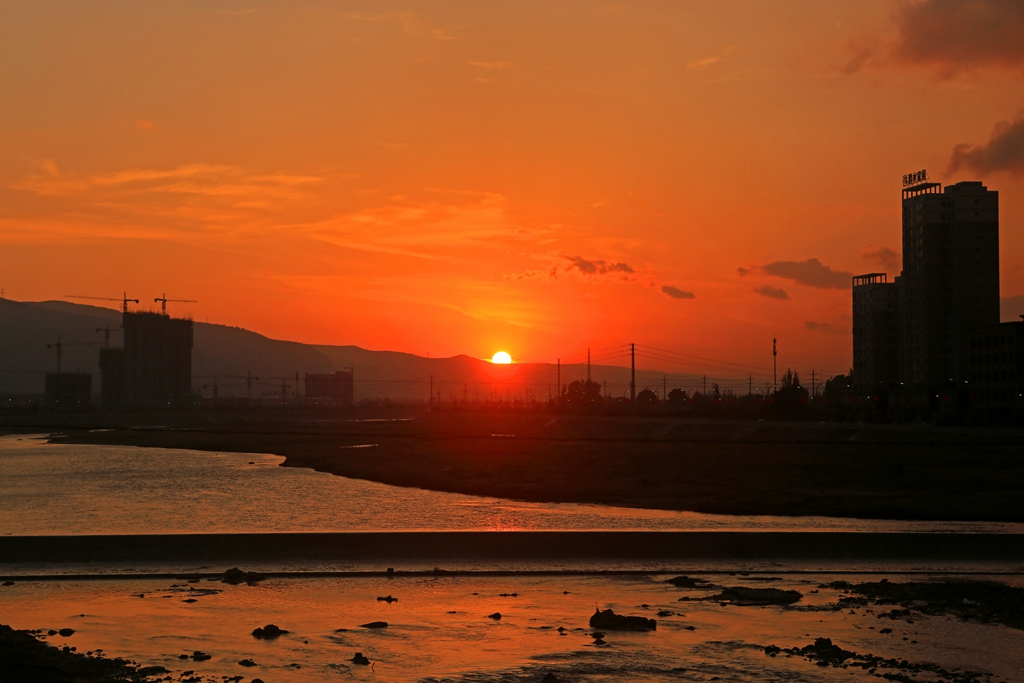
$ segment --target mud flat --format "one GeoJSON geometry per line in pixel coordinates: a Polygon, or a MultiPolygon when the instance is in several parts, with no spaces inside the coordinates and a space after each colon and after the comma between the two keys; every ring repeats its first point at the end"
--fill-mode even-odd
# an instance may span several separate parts
{"type": "Polygon", "coordinates": [[[1024,457],[1024,434],[916,427],[720,422],[654,418],[620,418],[530,414],[435,413],[397,419],[304,421],[295,417],[225,417],[181,425],[125,425],[105,431],[71,430],[59,437],[64,442],[119,444],[220,451],[273,453],[286,456],[285,466],[302,467],[399,486],[540,502],[574,502],[723,514],[853,517],[869,519],[1024,521],[1024,457]]]}
{"type": "MultiPolygon", "coordinates": [[[[676,681],[734,681],[887,680],[905,683],[1021,683],[1024,666],[1024,632],[1017,627],[1022,594],[1019,575],[991,583],[883,574],[868,582],[856,575],[743,575],[727,572],[703,575],[703,582],[673,582],[671,573],[624,576],[480,576],[268,577],[253,583],[224,583],[222,577],[139,578],[92,581],[72,579],[20,582],[0,589],[0,608],[13,628],[39,629],[53,645],[143,662],[166,669],[171,680],[201,683],[259,679],[273,683],[299,683],[371,676],[380,680],[469,681],[484,683],[596,682],[613,680],[676,681]],[[596,610],[644,620],[644,630],[598,628],[589,622],[596,610]],[[963,613],[964,600],[990,604],[998,613],[963,613]],[[268,640],[252,633],[276,624],[281,634],[268,640]],[[376,599],[386,594],[399,599],[390,603],[376,599]],[[386,621],[387,628],[361,627],[386,621]],[[780,592],[787,598],[769,605],[780,592]]],[[[80,677],[79,681],[136,679],[80,677]]]]}

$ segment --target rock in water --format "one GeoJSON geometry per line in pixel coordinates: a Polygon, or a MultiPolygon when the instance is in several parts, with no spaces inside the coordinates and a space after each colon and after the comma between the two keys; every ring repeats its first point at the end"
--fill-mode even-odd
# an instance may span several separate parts
{"type": "Polygon", "coordinates": [[[370,665],[370,660],[361,652],[356,652],[354,656],[350,661],[358,665],[370,665]]]}
{"type": "Polygon", "coordinates": [[[502,616],[499,612],[496,612],[487,616],[487,618],[493,619],[497,621],[501,619],[503,617],[502,616]]]}
{"type": "Polygon", "coordinates": [[[285,634],[289,633],[289,631],[282,629],[273,624],[269,624],[261,628],[257,628],[252,631],[253,636],[258,639],[273,639],[285,634]]]}
{"type": "Polygon", "coordinates": [[[399,599],[394,597],[389,594],[389,595],[382,597],[376,597],[377,601],[383,601],[388,603],[397,602],[399,599]]]}
{"type": "Polygon", "coordinates": [[[361,628],[376,629],[388,628],[388,623],[384,621],[375,621],[360,625],[361,628]]]}
{"type": "Polygon", "coordinates": [[[194,661],[198,662],[202,661],[206,661],[212,659],[212,655],[205,653],[201,651],[194,651],[192,657],[194,661]]]}
{"type": "Polygon", "coordinates": [[[706,600],[724,602],[735,605],[748,606],[787,605],[797,602],[802,598],[802,594],[794,590],[785,590],[770,588],[724,587],[719,594],[708,597],[706,600]]]}
{"type": "Polygon", "coordinates": [[[602,611],[598,609],[590,619],[590,626],[594,628],[609,630],[621,630],[638,631],[657,630],[657,620],[637,616],[617,615],[610,609],[602,611]]]}
{"type": "Polygon", "coordinates": [[[552,673],[548,672],[542,679],[541,683],[561,683],[560,679],[552,673]]]}
{"type": "Polygon", "coordinates": [[[65,637],[69,637],[75,633],[74,629],[68,628],[63,628],[58,631],[60,636],[65,637]]]}
{"type": "Polygon", "coordinates": [[[244,667],[252,667],[257,665],[252,659],[243,659],[238,662],[238,664],[244,667]]]}

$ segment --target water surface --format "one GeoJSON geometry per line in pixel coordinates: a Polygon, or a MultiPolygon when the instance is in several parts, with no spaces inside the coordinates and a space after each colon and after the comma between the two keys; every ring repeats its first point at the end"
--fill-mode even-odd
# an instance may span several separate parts
{"type": "Polygon", "coordinates": [[[282,456],[99,445],[48,444],[40,437],[10,436],[0,438],[0,533],[11,535],[329,531],[505,530],[699,530],[916,531],[1024,532],[1024,524],[969,522],[918,522],[810,517],[734,516],[563,503],[533,503],[399,487],[342,477],[302,468],[281,467],[282,456]]]}

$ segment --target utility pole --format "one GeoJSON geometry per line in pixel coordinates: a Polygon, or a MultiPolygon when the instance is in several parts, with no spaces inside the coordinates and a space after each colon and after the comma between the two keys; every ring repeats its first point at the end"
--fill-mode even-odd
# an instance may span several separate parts
{"type": "Polygon", "coordinates": [[[816,393],[815,370],[813,368],[811,373],[812,379],[812,401],[813,401],[816,394],[816,393]]]}
{"type": "Polygon", "coordinates": [[[773,337],[773,391],[777,391],[777,339],[773,337]]]}
{"type": "Polygon", "coordinates": [[[294,394],[297,399],[299,396],[299,373],[300,372],[296,371],[295,376],[295,390],[294,394]]]}
{"type": "Polygon", "coordinates": [[[631,343],[631,380],[630,384],[631,404],[635,408],[636,403],[635,380],[635,343],[631,343]]]}
{"type": "Polygon", "coordinates": [[[430,391],[429,410],[432,411],[433,409],[434,396],[433,389],[433,377],[434,376],[430,375],[430,391]]]}

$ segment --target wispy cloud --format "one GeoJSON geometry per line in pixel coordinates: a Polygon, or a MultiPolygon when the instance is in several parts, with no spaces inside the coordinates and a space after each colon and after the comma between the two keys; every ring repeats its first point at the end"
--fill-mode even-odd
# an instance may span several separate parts
{"type": "Polygon", "coordinates": [[[675,299],[696,299],[694,292],[685,291],[674,286],[668,285],[663,285],[660,290],[666,295],[675,299]]]}
{"type": "Polygon", "coordinates": [[[823,264],[816,258],[811,258],[804,261],[778,261],[761,266],[761,271],[772,276],[790,280],[811,287],[825,289],[845,289],[851,286],[852,273],[844,271],[837,271],[823,264]]]}
{"type": "Polygon", "coordinates": [[[1002,121],[996,124],[988,143],[983,146],[964,144],[957,145],[954,149],[946,172],[949,176],[964,167],[982,175],[1000,171],[1007,171],[1014,174],[1024,173],[1024,111],[1014,121],[1002,121]]]}
{"type": "Polygon", "coordinates": [[[321,177],[285,174],[258,174],[233,166],[198,164],[184,165],[169,169],[134,169],[89,175],[67,174],[62,172],[52,160],[44,160],[40,164],[41,172],[11,183],[10,188],[48,196],[86,196],[94,202],[116,197],[166,194],[214,196],[228,203],[243,201],[265,205],[269,199],[296,199],[305,196],[302,187],[321,182],[321,177]]]}
{"type": "Polygon", "coordinates": [[[933,67],[941,79],[949,78],[964,70],[980,68],[1017,68],[1024,64],[1024,3],[1019,0],[921,0],[900,3],[894,15],[894,35],[890,38],[872,35],[853,38],[847,45],[849,56],[841,71],[851,74],[866,68],[899,65],[933,67]]]}
{"type": "Polygon", "coordinates": [[[787,300],[789,297],[788,293],[782,288],[776,288],[769,285],[764,285],[751,291],[766,297],[782,300],[787,300]]]}
{"type": "Polygon", "coordinates": [[[507,274],[503,277],[508,280],[539,279],[551,282],[556,281],[563,277],[571,277],[584,280],[592,280],[609,278],[622,281],[633,281],[636,273],[635,269],[626,263],[599,259],[588,258],[563,252],[551,252],[543,254],[537,254],[532,258],[547,263],[546,268],[529,270],[519,273],[507,274]]]}
{"type": "Polygon", "coordinates": [[[834,334],[841,334],[847,332],[847,330],[826,322],[805,321],[805,328],[812,331],[834,334]]]}
{"type": "Polygon", "coordinates": [[[867,245],[862,252],[862,257],[874,264],[885,268],[887,272],[894,272],[900,270],[901,258],[899,253],[887,247],[872,245],[867,245]]]}
{"type": "Polygon", "coordinates": [[[507,62],[472,61],[468,63],[473,66],[489,70],[500,70],[512,68],[512,64],[507,62]]]}

